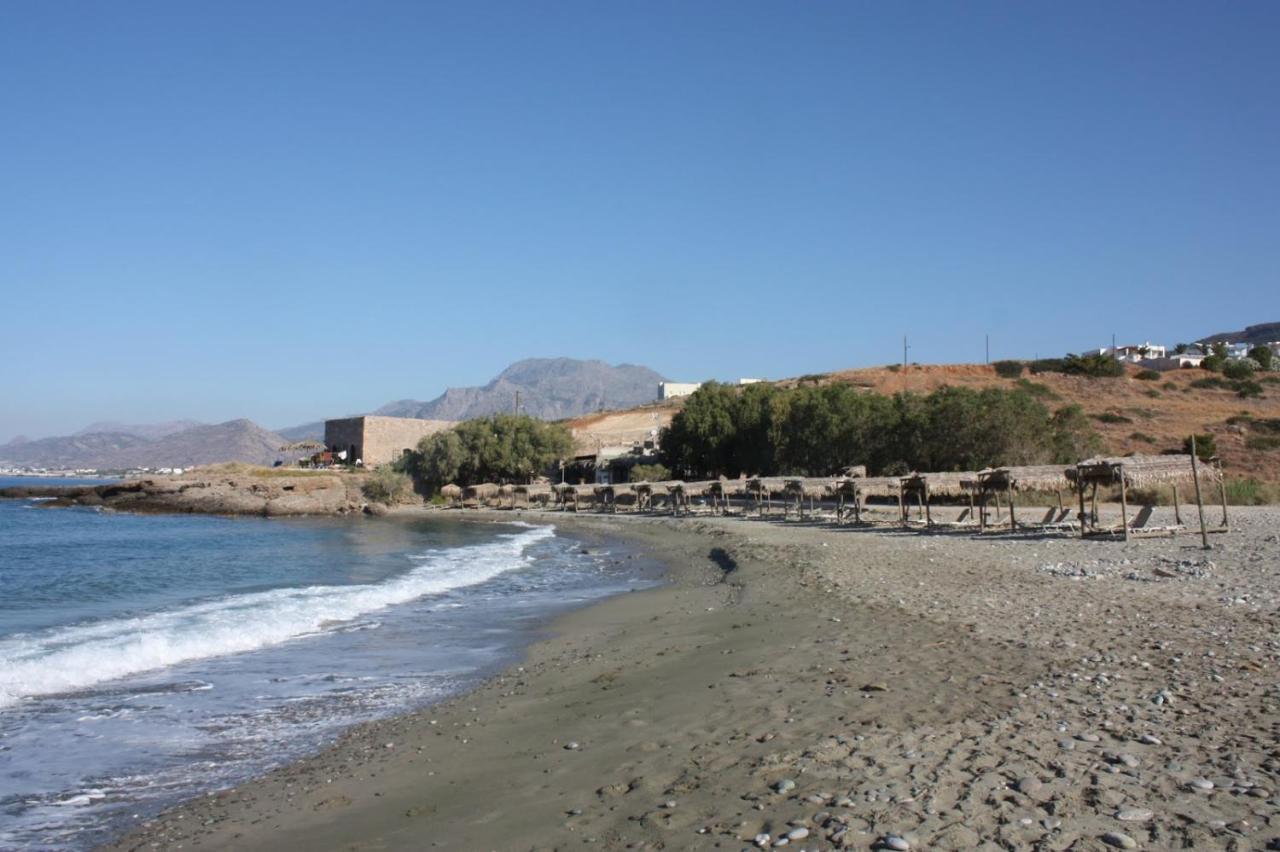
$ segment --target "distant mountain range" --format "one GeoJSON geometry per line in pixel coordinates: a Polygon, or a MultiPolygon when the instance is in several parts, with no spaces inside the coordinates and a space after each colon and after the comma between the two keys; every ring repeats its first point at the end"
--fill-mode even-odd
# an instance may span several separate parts
{"type": "Polygon", "coordinates": [[[518,395],[519,411],[543,419],[562,419],[608,408],[616,409],[633,407],[656,399],[661,375],[646,367],[627,364],[612,366],[601,361],[556,358],[522,360],[510,366],[483,387],[448,388],[441,396],[426,402],[407,399],[389,403],[372,412],[379,415],[429,419],[460,420],[516,411],[518,395]]]}
{"type": "Polygon", "coordinates": [[[1272,342],[1280,340],[1280,321],[1249,326],[1240,331],[1219,333],[1199,339],[1196,343],[1212,343],[1221,341],[1231,343],[1245,343],[1251,346],[1272,342]]]}
{"type": "MultiPolygon", "coordinates": [[[[625,409],[651,402],[657,398],[658,384],[664,380],[660,374],[646,367],[626,364],[613,366],[601,361],[563,358],[536,358],[515,362],[483,387],[450,388],[430,401],[406,399],[388,403],[369,413],[377,415],[446,420],[461,420],[515,411],[518,396],[519,412],[549,420],[573,417],[603,409],[625,409]]],[[[289,440],[323,439],[323,420],[278,430],[278,434],[289,440]]]]}
{"type": "Polygon", "coordinates": [[[229,461],[269,464],[282,457],[280,449],[286,440],[245,418],[214,425],[200,424],[172,431],[165,431],[171,424],[157,424],[153,427],[126,427],[135,431],[160,432],[155,438],[123,431],[82,432],[74,435],[8,443],[0,447],[0,465],[57,469],[92,469],[108,470],[144,467],[184,467],[229,461]]]}
{"type": "MultiPolygon", "coordinates": [[[[323,421],[316,421],[271,432],[243,418],[212,426],[187,419],[153,424],[128,424],[112,421],[98,421],[69,436],[30,440],[19,438],[0,446],[0,466],[64,469],[123,469],[139,467],[184,467],[229,461],[269,464],[290,454],[280,452],[284,444],[310,439],[323,440],[323,421]]],[[[461,420],[515,410],[518,394],[520,412],[546,419],[568,418],[606,408],[625,409],[655,400],[662,376],[647,367],[631,365],[612,366],[600,361],[559,358],[525,360],[515,363],[483,387],[451,388],[431,401],[403,400],[389,403],[370,413],[391,416],[449,420],[461,420]]]]}

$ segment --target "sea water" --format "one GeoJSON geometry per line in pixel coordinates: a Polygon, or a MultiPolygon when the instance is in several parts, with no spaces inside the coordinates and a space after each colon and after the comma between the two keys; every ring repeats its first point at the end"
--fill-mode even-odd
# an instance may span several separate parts
{"type": "Polygon", "coordinates": [[[448,518],[267,519],[123,514],[85,509],[46,509],[29,500],[0,500],[0,849],[84,849],[118,835],[167,805],[238,782],[321,747],[353,723],[422,706],[467,688],[514,659],[551,615],[578,604],[654,583],[654,569],[616,547],[587,546],[544,523],[470,523],[448,518]]]}

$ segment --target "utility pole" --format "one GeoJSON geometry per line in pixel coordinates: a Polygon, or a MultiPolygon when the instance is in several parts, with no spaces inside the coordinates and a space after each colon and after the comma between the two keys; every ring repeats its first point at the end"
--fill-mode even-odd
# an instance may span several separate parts
{"type": "Polygon", "coordinates": [[[515,396],[514,413],[518,416],[520,409],[520,391],[516,389],[515,396]]]}
{"type": "Polygon", "coordinates": [[[907,336],[904,333],[903,340],[903,367],[905,371],[908,363],[908,349],[909,349],[907,336]]]}
{"type": "Polygon", "coordinates": [[[990,344],[989,333],[985,337],[985,362],[988,366],[990,363],[990,349],[989,342],[990,344]]]}

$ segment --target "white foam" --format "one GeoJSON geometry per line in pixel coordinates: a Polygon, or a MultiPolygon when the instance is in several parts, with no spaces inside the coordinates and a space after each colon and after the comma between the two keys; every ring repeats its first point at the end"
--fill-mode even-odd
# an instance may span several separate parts
{"type": "Polygon", "coordinates": [[[420,554],[412,557],[421,564],[406,573],[381,583],[350,586],[314,586],[238,595],[139,617],[117,619],[0,640],[0,708],[24,698],[80,690],[102,682],[194,660],[255,650],[307,635],[341,628],[348,622],[367,613],[429,595],[477,584],[530,563],[525,548],[555,534],[552,527],[535,527],[486,544],[420,554]]]}

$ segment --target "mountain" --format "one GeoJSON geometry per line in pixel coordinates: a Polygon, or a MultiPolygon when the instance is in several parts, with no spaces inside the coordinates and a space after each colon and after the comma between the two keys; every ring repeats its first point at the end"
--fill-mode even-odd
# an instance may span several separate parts
{"type": "Polygon", "coordinates": [[[1230,343],[1246,343],[1251,346],[1268,343],[1280,340],[1280,321],[1249,326],[1241,331],[1227,332],[1210,335],[1195,342],[1198,343],[1212,343],[1222,341],[1230,343]]]}
{"type": "Polygon", "coordinates": [[[276,434],[290,442],[309,440],[324,441],[324,420],[312,422],[276,430],[276,434]]]}
{"type": "Polygon", "coordinates": [[[97,421],[73,434],[79,436],[104,433],[116,433],[149,439],[155,439],[196,427],[206,425],[199,421],[191,420],[176,420],[164,422],[147,424],[127,424],[114,421],[97,421]]]}
{"type": "Polygon", "coordinates": [[[244,419],[213,425],[197,425],[155,438],[149,438],[123,432],[101,432],[49,438],[0,446],[0,465],[58,469],[122,469],[140,467],[182,467],[230,461],[269,464],[281,457],[280,448],[286,441],[278,435],[244,419]]]}
{"type": "Polygon", "coordinates": [[[600,410],[629,408],[655,400],[662,376],[649,368],[625,364],[612,366],[600,360],[550,359],[527,359],[511,365],[483,387],[448,388],[441,396],[426,402],[406,399],[388,403],[372,413],[380,415],[448,420],[462,420],[515,410],[517,393],[520,411],[544,419],[562,419],[600,410]]]}

